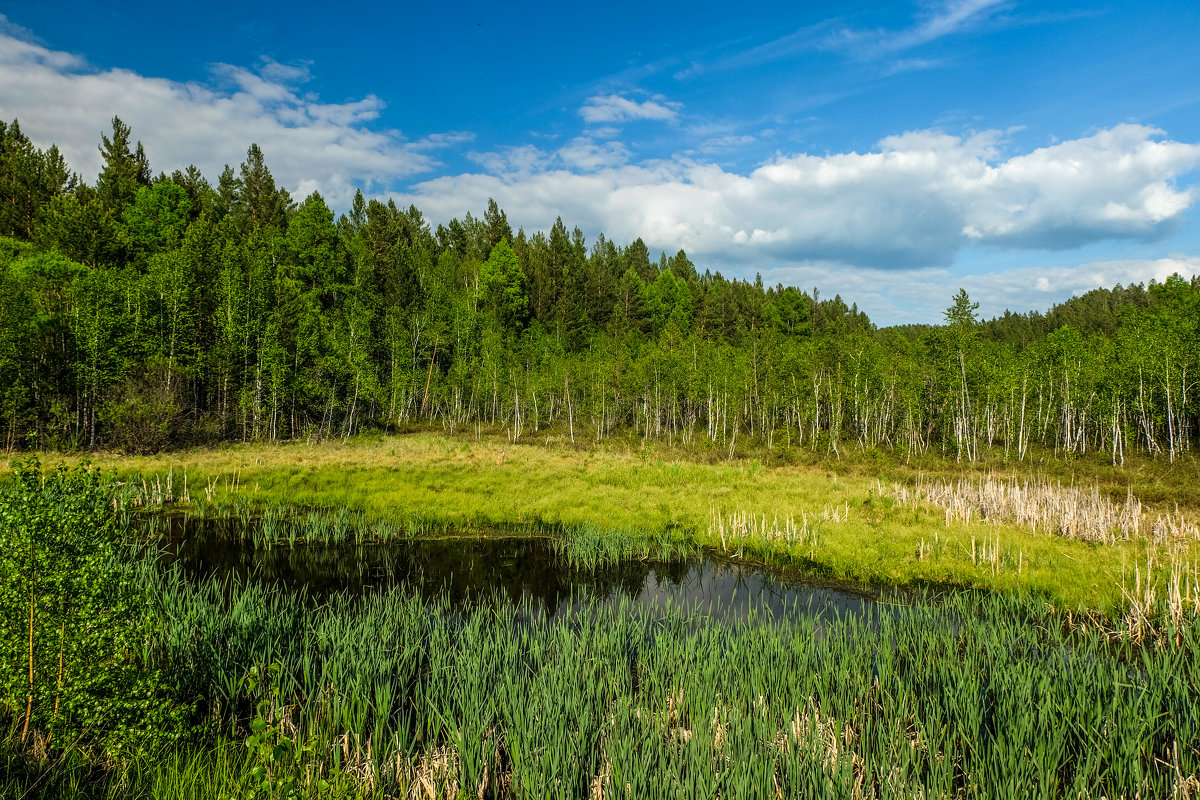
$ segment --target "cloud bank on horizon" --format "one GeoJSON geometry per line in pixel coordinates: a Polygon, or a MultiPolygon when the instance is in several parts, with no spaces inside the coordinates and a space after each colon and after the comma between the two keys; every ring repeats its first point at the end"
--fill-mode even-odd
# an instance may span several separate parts
{"type": "MultiPolygon", "coordinates": [[[[101,165],[96,145],[116,113],[146,146],[155,172],[196,164],[213,181],[225,163],[239,163],[251,141],[260,144],[278,181],[299,198],[318,190],[335,209],[346,210],[355,191],[417,205],[435,225],[497,200],[515,226],[544,230],[556,219],[623,243],[641,236],[654,251],[684,249],[700,267],[838,290],[886,323],[930,318],[930,289],[954,283],[983,293],[985,313],[1040,307],[1101,284],[1164,278],[1163,270],[1200,272],[1200,260],[1187,254],[955,276],[951,268],[964,250],[985,247],[1011,251],[1071,251],[1110,241],[1153,242],[1179,231],[1200,195],[1190,182],[1200,162],[1200,144],[1178,141],[1153,126],[1126,121],[1039,147],[1018,150],[1005,132],[990,130],[954,134],[932,129],[896,132],[862,152],[780,152],[747,170],[716,161],[712,154],[757,140],[745,133],[710,136],[696,147],[653,157],[640,154],[622,135],[626,126],[682,126],[690,109],[664,95],[633,91],[596,91],[575,105],[581,128],[558,146],[522,144],[475,151],[472,132],[448,131],[412,139],[379,124],[386,104],[375,95],[333,104],[304,89],[308,69],[261,58],[254,67],[214,64],[205,80],[181,82],[118,68],[98,69],[78,55],[54,50],[0,19],[0,118],[19,119],[25,132],[42,145],[57,143],[73,168],[91,181],[101,165]],[[475,167],[447,171],[440,158],[457,151],[475,167]]],[[[910,31],[887,35],[839,27],[820,31],[819,46],[854,50],[857,58],[889,57],[921,43],[988,19],[1002,6],[983,0],[960,0],[924,17],[910,31]]]]}
{"type": "Polygon", "coordinates": [[[516,222],[540,228],[556,216],[623,242],[640,236],[654,248],[675,249],[730,265],[829,262],[880,270],[950,265],[964,244],[985,244],[1011,248],[1066,249],[1108,239],[1155,239],[1171,232],[1197,200],[1197,189],[1177,187],[1176,181],[1200,165],[1200,145],[1166,140],[1162,131],[1136,124],[1123,124],[1091,135],[1003,158],[999,153],[1002,136],[994,130],[961,137],[930,131],[911,132],[883,139],[874,152],[780,156],[744,175],[690,157],[629,165],[625,150],[582,163],[571,155],[580,147],[579,139],[552,153],[524,148],[517,154],[493,153],[479,159],[485,172],[443,176],[415,184],[411,191],[394,195],[402,203],[413,203],[437,220],[483,207],[493,196],[516,222]]]}

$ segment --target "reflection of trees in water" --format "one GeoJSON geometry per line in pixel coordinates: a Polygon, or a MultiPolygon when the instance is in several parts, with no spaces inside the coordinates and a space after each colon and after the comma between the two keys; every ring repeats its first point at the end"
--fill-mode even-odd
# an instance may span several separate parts
{"type": "Polygon", "coordinates": [[[244,520],[232,521],[237,528],[192,520],[183,538],[174,540],[169,556],[195,575],[229,574],[286,587],[303,588],[309,597],[320,598],[339,591],[361,592],[372,587],[403,585],[414,587],[424,596],[444,598],[454,605],[501,602],[519,605],[529,602],[534,609],[551,616],[581,602],[617,603],[624,599],[642,603],[666,600],[676,605],[691,605],[703,613],[743,615],[755,608],[776,616],[794,611],[805,614],[807,603],[862,613],[862,600],[840,592],[792,585],[746,566],[719,559],[666,562],[630,561],[587,568],[570,566],[548,539],[474,536],[393,541],[385,544],[329,546],[309,544],[258,550],[239,533],[244,520]]]}
{"type": "Polygon", "coordinates": [[[226,574],[289,586],[306,585],[309,594],[319,595],[342,590],[359,591],[373,586],[405,584],[417,587],[425,595],[443,594],[454,603],[474,602],[497,598],[516,603],[527,597],[553,615],[561,600],[582,592],[599,599],[614,599],[622,595],[636,598],[652,569],[662,579],[680,582],[687,573],[688,565],[630,562],[587,569],[569,567],[546,539],[465,537],[433,540],[410,540],[363,546],[327,546],[308,544],[259,550],[223,525],[192,521],[183,540],[175,540],[170,556],[196,575],[226,574]]]}

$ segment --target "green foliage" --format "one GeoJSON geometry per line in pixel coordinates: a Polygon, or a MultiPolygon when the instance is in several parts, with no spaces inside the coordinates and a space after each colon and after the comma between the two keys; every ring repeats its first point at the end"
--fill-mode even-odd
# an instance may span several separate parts
{"type": "Polygon", "coordinates": [[[118,116],[112,118],[112,136],[103,135],[100,150],[104,162],[96,184],[97,198],[104,208],[115,215],[120,215],[127,204],[133,202],[139,187],[148,185],[150,180],[149,162],[139,141],[135,150],[131,149],[131,129],[118,116]]]}
{"type": "Polygon", "coordinates": [[[133,200],[122,212],[122,233],[128,246],[135,252],[153,254],[163,250],[178,248],[181,244],[191,218],[192,206],[185,189],[170,181],[160,181],[152,186],[139,187],[133,200]]]}
{"type": "MultiPolygon", "coordinates": [[[[242,786],[234,796],[239,800],[255,800],[260,797],[275,800],[299,800],[303,798],[328,796],[332,781],[324,777],[316,777],[312,775],[324,766],[315,760],[319,745],[312,735],[302,743],[285,733],[278,716],[287,698],[282,697],[278,682],[281,668],[277,662],[265,668],[256,664],[248,670],[245,683],[247,693],[260,696],[256,709],[256,714],[250,722],[245,744],[250,754],[250,761],[242,778],[242,786]]],[[[335,780],[339,770],[335,767],[330,773],[335,780]]]]}
{"type": "Polygon", "coordinates": [[[0,127],[0,231],[21,240],[0,249],[0,300],[0,441],[8,451],[26,446],[114,446],[134,452],[216,441],[347,437],[359,431],[404,429],[417,424],[500,429],[513,438],[565,430],[574,443],[583,430],[598,442],[622,432],[736,454],[740,445],[841,457],[849,448],[895,453],[908,460],[943,451],[972,463],[991,451],[1025,461],[1033,444],[1068,459],[1100,449],[1117,465],[1132,451],[1174,461],[1195,448],[1200,426],[1194,376],[1200,373],[1200,284],[1175,277],[1162,284],[1091,291],[1044,313],[1011,314],[980,324],[977,304],[960,288],[940,325],[877,331],[865,314],[843,299],[700,271],[684,252],[653,254],[641,238],[623,246],[599,236],[589,250],[582,232],[558,218],[546,232],[513,232],[505,211],[492,199],[480,219],[469,214],[432,229],[418,209],[358,196],[340,219],[316,193],[297,206],[271,175],[263,149],[251,144],[239,169],[227,168],[212,187],[194,167],[151,182],[147,157],[120,118],[101,144],[104,166],[93,187],[70,177],[58,151],[34,148],[15,123],[0,127]],[[1051,333],[1070,327],[1081,339],[1050,343],[1051,333]]]}
{"type": "Polygon", "coordinates": [[[24,741],[31,736],[47,735],[53,748],[93,742],[112,752],[159,745],[177,735],[186,716],[186,709],[164,701],[159,671],[147,661],[145,648],[152,625],[152,611],[137,582],[122,542],[127,527],[111,488],[96,471],[85,466],[43,473],[36,459],[14,463],[12,479],[0,489],[0,676],[0,708],[24,741]]]}
{"type": "Polygon", "coordinates": [[[515,254],[506,240],[502,240],[493,247],[480,272],[480,292],[484,302],[503,329],[519,331],[528,319],[528,301],[525,289],[526,283],[525,275],[515,254]]]}
{"type": "MultiPolygon", "coordinates": [[[[1200,668],[1196,626],[1181,626],[1162,647],[1141,649],[1094,627],[1071,626],[1040,602],[972,593],[888,598],[870,609],[792,608],[775,619],[764,613],[722,622],[692,612],[578,598],[569,616],[541,614],[526,601],[459,607],[400,588],[356,597],[337,595],[319,605],[259,584],[210,582],[169,587],[173,612],[162,634],[177,652],[205,664],[204,693],[218,697],[247,664],[277,664],[268,674],[301,737],[313,735],[395,796],[418,784],[434,794],[468,796],[579,797],[598,786],[609,794],[646,798],[717,795],[743,798],[888,796],[894,786],[925,797],[1018,798],[1045,796],[1169,797],[1193,784],[1199,765],[1193,695],[1200,668]]],[[[295,764],[295,744],[284,745],[262,706],[252,725],[251,747],[261,753],[254,776],[277,788],[267,764],[295,764]]]]}
{"type": "Polygon", "coordinates": [[[953,299],[953,305],[944,312],[944,316],[948,325],[954,329],[972,328],[977,322],[977,311],[979,307],[979,302],[972,303],[965,289],[960,288],[958,292],[953,299]]]}

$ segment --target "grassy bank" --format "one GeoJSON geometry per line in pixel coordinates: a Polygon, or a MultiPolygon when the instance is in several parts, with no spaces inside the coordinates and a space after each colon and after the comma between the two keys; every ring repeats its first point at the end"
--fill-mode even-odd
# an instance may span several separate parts
{"type": "MultiPolygon", "coordinates": [[[[1186,466],[1132,464],[1124,471],[1091,462],[1057,463],[1045,474],[1039,464],[979,466],[932,460],[919,466],[879,461],[866,455],[818,464],[788,464],[783,458],[715,460],[706,451],[621,445],[577,449],[562,442],[514,444],[504,441],[419,433],[313,444],[255,445],[168,453],[150,457],[101,456],[92,460],[155,498],[171,497],[194,510],[249,509],[286,505],[351,510],[364,520],[431,525],[527,525],[619,533],[676,531],[700,546],[732,549],[743,557],[791,565],[833,579],[888,586],[953,585],[1030,593],[1071,609],[1082,606],[1108,613],[1127,606],[1147,571],[1165,581],[1173,560],[1180,571],[1199,561],[1196,540],[1185,537],[1168,545],[1141,535],[1102,544],[1068,538],[1023,524],[948,518],[945,508],[928,502],[901,501],[897,488],[922,480],[1042,475],[1054,484],[1096,486],[1104,496],[1123,498],[1132,490],[1161,498],[1146,513],[1172,513],[1190,482],[1186,466]],[[734,549],[720,530],[725,521],[739,515],[756,520],[767,534],[747,537],[734,549]],[[801,536],[770,535],[790,524],[803,531],[801,536]]],[[[1181,514],[1195,512],[1186,501],[1181,514]]]]}

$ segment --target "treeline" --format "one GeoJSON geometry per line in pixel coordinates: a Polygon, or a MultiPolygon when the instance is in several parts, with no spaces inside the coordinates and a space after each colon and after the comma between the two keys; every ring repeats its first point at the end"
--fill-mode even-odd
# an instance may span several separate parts
{"type": "Polygon", "coordinates": [[[1200,369],[1200,284],[1175,277],[1161,285],[1097,290],[1044,314],[1011,315],[981,324],[965,292],[953,298],[944,325],[877,330],[856,307],[795,289],[701,273],[683,252],[654,258],[640,238],[624,246],[600,236],[592,243],[558,219],[548,233],[515,233],[494,201],[483,214],[431,228],[418,209],[355,197],[351,211],[337,218],[316,192],[298,203],[277,184],[254,144],[237,171],[227,166],[213,187],[195,167],[154,177],[144,150],[118,118],[102,140],[103,168],[93,185],[73,174],[55,147],[40,151],[14,124],[0,123],[0,419],[5,447],[115,447],[131,451],[224,441],[332,437],[423,422],[455,429],[488,425],[519,439],[551,429],[574,438],[600,439],[621,432],[736,450],[739,441],[838,452],[848,447],[918,453],[933,450],[972,460],[991,447],[1023,459],[1032,444],[1074,454],[1101,449],[1119,461],[1128,448],[1173,457],[1192,448],[1198,420],[1194,388],[1200,369]]]}

